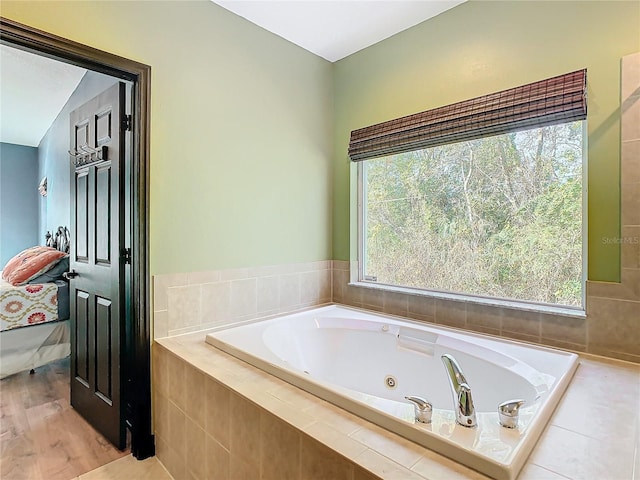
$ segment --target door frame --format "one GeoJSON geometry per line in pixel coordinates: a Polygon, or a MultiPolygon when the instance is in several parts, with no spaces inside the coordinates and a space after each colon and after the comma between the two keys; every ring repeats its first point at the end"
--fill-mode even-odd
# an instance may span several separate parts
{"type": "Polygon", "coordinates": [[[140,460],[155,455],[151,421],[151,386],[150,369],[151,335],[149,299],[150,299],[149,253],[149,226],[148,222],[149,202],[150,83],[151,79],[151,67],[147,65],[87,46],[0,16],[0,43],[94,71],[132,82],[132,153],[130,165],[131,172],[131,287],[126,290],[124,301],[131,305],[132,317],[126,319],[123,362],[127,367],[123,384],[124,420],[131,435],[131,453],[140,460]]]}

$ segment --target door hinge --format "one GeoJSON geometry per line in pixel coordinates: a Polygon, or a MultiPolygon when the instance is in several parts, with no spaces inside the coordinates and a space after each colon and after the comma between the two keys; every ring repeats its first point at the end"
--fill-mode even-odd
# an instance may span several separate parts
{"type": "Polygon", "coordinates": [[[122,258],[125,264],[131,264],[131,249],[129,248],[124,248],[122,251],[122,258]]]}
{"type": "Polygon", "coordinates": [[[130,115],[124,115],[122,121],[122,128],[126,131],[131,131],[132,129],[132,116],[130,115]]]}

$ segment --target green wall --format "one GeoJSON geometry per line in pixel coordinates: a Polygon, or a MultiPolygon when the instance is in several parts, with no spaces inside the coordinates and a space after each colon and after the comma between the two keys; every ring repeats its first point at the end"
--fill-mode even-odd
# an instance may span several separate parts
{"type": "Polygon", "coordinates": [[[530,2],[518,1],[510,2],[470,1],[336,63],[334,74],[335,114],[335,141],[333,258],[348,261],[355,235],[350,235],[350,167],[347,152],[350,130],[583,68],[588,68],[588,256],[589,278],[593,280],[620,281],[620,250],[617,244],[603,242],[603,237],[620,237],[620,57],[640,50],[640,2],[530,2]]]}
{"type": "Polygon", "coordinates": [[[1,16],[152,66],[150,197],[150,261],[152,274],[196,271],[234,267],[330,260],[332,244],[332,64],[256,26],[209,1],[138,1],[116,2],[78,1],[16,2],[3,0],[0,9],[1,16]]]}
{"type": "Polygon", "coordinates": [[[620,236],[619,121],[619,57],[640,50],[640,4],[636,2],[468,2],[332,65],[206,0],[173,2],[64,2],[2,1],[0,11],[3,16],[152,66],[150,253],[152,274],[331,259],[348,260],[353,237],[350,233],[350,166],[346,154],[349,132],[355,128],[587,67],[589,94],[588,136],[589,240],[589,279],[619,281],[619,245],[601,239],[620,236]]]}

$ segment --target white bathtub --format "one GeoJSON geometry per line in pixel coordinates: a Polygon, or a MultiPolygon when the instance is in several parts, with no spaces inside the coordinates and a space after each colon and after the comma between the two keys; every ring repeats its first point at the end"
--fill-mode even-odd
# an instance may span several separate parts
{"type": "Polygon", "coordinates": [[[280,378],[402,436],[499,480],[511,480],[517,476],[568,384],[577,366],[577,355],[542,347],[536,347],[394,317],[374,314],[360,310],[336,305],[220,330],[207,335],[208,343],[280,378]],[[441,356],[446,353],[452,355],[460,365],[471,388],[477,415],[477,428],[469,428],[456,424],[451,390],[441,356]],[[527,401],[521,409],[518,429],[508,429],[500,426],[497,412],[498,404],[518,397],[527,401]],[[405,400],[404,396],[422,396],[433,404],[432,424],[425,424],[414,421],[414,407],[405,400]]]}

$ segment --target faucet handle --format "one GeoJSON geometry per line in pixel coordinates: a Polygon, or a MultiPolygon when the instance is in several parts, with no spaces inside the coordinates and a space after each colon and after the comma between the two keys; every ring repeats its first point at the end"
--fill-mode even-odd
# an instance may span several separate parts
{"type": "Polygon", "coordinates": [[[414,406],[414,410],[415,420],[421,423],[427,424],[431,423],[432,415],[432,404],[425,399],[421,397],[413,396],[405,396],[405,399],[411,402],[414,406]]]}
{"type": "Polygon", "coordinates": [[[498,409],[499,423],[504,427],[513,429],[517,427],[519,415],[519,410],[521,406],[526,402],[522,399],[516,399],[514,400],[509,400],[504,402],[499,405],[498,409]]]}

